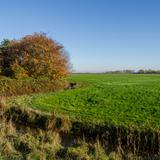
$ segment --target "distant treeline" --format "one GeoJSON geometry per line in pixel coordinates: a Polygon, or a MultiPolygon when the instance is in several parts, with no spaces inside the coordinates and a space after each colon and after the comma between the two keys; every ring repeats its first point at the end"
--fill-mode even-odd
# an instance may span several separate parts
{"type": "Polygon", "coordinates": [[[113,71],[99,72],[93,72],[95,73],[89,72],[74,72],[71,74],[160,74],[160,70],[154,70],[150,69],[146,70],[141,69],[137,71],[133,70],[117,70],[113,71]]]}
{"type": "Polygon", "coordinates": [[[152,69],[145,70],[141,69],[137,71],[133,70],[123,70],[109,71],[108,71],[104,73],[111,74],[160,74],[160,70],[150,70],[152,69]]]}

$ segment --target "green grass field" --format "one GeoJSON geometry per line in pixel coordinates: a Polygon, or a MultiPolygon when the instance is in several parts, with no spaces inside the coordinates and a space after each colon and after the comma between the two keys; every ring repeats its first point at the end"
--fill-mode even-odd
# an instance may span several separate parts
{"type": "Polygon", "coordinates": [[[108,74],[73,74],[69,79],[69,81],[82,83],[86,84],[85,87],[79,88],[77,89],[61,91],[56,93],[46,93],[36,94],[32,96],[21,96],[15,99],[13,103],[22,103],[25,105],[45,111],[50,112],[56,111],[57,112],[69,116],[72,120],[95,124],[100,123],[110,123],[116,125],[122,125],[135,127],[142,128],[149,128],[153,129],[158,130],[160,129],[160,75],[144,75],[108,74]]]}

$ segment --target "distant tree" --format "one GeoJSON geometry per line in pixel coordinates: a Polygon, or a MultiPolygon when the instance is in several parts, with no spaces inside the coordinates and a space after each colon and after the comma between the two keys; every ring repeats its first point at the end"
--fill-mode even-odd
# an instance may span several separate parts
{"type": "Polygon", "coordinates": [[[145,74],[145,70],[141,69],[140,70],[139,69],[137,73],[140,74],[145,74]]]}
{"type": "Polygon", "coordinates": [[[32,35],[28,35],[19,40],[4,41],[1,43],[0,50],[0,55],[1,59],[0,59],[2,71],[2,74],[18,78],[30,76],[36,78],[40,76],[46,76],[52,79],[58,80],[68,75],[70,70],[69,66],[69,61],[63,46],[57,43],[53,40],[49,38],[44,34],[42,34],[36,33],[32,35]]]}
{"type": "Polygon", "coordinates": [[[122,72],[127,74],[131,74],[134,73],[134,70],[132,70],[126,69],[128,70],[123,70],[122,72]]]}

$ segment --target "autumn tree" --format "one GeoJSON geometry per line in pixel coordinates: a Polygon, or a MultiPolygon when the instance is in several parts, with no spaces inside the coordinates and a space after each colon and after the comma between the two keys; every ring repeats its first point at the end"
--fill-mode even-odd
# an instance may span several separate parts
{"type": "Polygon", "coordinates": [[[8,76],[17,77],[15,78],[27,77],[27,76],[36,78],[40,76],[46,76],[52,79],[58,80],[68,75],[69,73],[69,61],[65,51],[64,47],[56,42],[50,38],[49,38],[44,34],[43,34],[36,33],[32,35],[28,35],[19,40],[4,41],[1,45],[0,48],[0,61],[2,72],[3,75],[8,76]]]}

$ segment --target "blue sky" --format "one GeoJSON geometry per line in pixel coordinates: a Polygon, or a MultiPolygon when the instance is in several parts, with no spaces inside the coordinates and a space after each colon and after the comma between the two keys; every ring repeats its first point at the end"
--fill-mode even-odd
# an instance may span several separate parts
{"type": "Polygon", "coordinates": [[[44,32],[48,34],[48,36],[63,44],[66,49],[69,53],[71,62],[73,65],[73,69],[78,72],[98,72],[110,70],[127,69],[137,69],[141,68],[146,69],[160,69],[160,1],[156,0],[22,0],[0,0],[0,40],[7,38],[11,39],[15,38],[17,39],[27,34],[31,34],[34,32],[44,32]]]}

